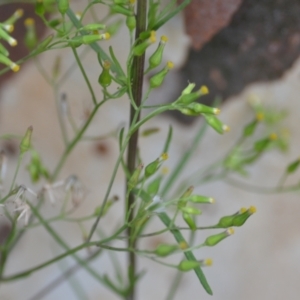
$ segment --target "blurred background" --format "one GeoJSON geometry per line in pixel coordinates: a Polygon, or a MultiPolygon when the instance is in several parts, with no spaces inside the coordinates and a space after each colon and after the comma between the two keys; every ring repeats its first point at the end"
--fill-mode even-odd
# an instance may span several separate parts
{"type": "MultiPolygon", "coordinates": [[[[222,137],[209,129],[181,178],[183,178],[222,157],[237,141],[243,127],[252,120],[253,114],[247,100],[255,98],[268,107],[287,110],[288,115],[283,124],[290,136],[290,145],[285,154],[275,150],[264,156],[250,169],[247,177],[241,178],[241,182],[252,186],[275,187],[287,164],[299,157],[300,142],[299,121],[300,103],[299,99],[300,89],[300,3],[296,0],[194,0],[183,13],[172,20],[158,34],[166,34],[169,38],[163,60],[173,60],[176,66],[174,72],[170,72],[165,84],[151,95],[152,103],[170,102],[176,99],[188,82],[195,82],[197,86],[206,84],[211,92],[200,100],[204,103],[212,103],[218,96],[222,101],[220,119],[231,127],[231,131],[222,137]]],[[[298,280],[300,273],[300,204],[298,191],[284,194],[257,193],[222,182],[214,182],[196,188],[197,193],[212,196],[217,200],[214,205],[202,208],[204,213],[199,219],[199,226],[214,223],[221,217],[234,213],[242,207],[257,206],[257,212],[242,228],[238,228],[234,235],[215,247],[198,250],[194,253],[200,259],[210,257],[214,262],[213,266],[203,269],[214,292],[213,299],[219,300],[234,299],[256,300],[275,299],[298,299],[300,291],[298,280]]],[[[0,135],[8,133],[22,135],[30,124],[34,127],[33,142],[35,147],[42,155],[47,166],[52,167],[64,149],[58,125],[53,90],[40,75],[32,61],[23,65],[17,74],[8,73],[0,78],[0,135]]],[[[77,216],[89,214],[102,201],[118,151],[117,141],[111,137],[104,140],[80,144],[70,157],[61,175],[61,179],[73,174],[77,174],[88,191],[85,203],[78,209],[77,216]]],[[[148,126],[161,127],[160,132],[148,138],[140,138],[140,148],[144,161],[148,162],[159,156],[170,124],[174,127],[174,137],[167,164],[170,170],[188,149],[203,120],[171,113],[152,120],[148,126]]],[[[35,298],[36,294],[54,280],[61,272],[75,263],[69,258],[64,265],[53,266],[13,283],[0,286],[0,300],[76,298],[68,280],[35,298]]],[[[9,260],[7,274],[26,269],[58,254],[61,250],[43,228],[35,228],[24,235],[9,260]]],[[[139,270],[147,270],[138,287],[138,300],[165,299],[176,273],[171,270],[140,257],[138,262],[139,270]]],[[[90,97],[79,70],[74,70],[59,92],[66,94],[75,118],[80,123],[91,110],[90,97]]],[[[5,4],[0,1],[0,21],[4,20],[20,7],[24,8],[24,17],[18,21],[13,35],[18,41],[18,46],[11,49],[11,56],[14,61],[27,54],[22,39],[24,32],[24,20],[29,17],[36,18],[38,33],[41,40],[49,33],[34,15],[32,5],[24,3],[5,4]]],[[[124,99],[116,103],[112,101],[98,114],[89,131],[90,135],[103,135],[128,121],[128,101],[124,99]]],[[[73,280],[83,286],[82,299],[119,299],[114,294],[100,286],[84,270],[74,273],[73,280]]],[[[177,289],[173,299],[212,299],[204,291],[191,271],[184,275],[177,289]]],[[[112,194],[119,196],[120,200],[103,220],[102,231],[107,232],[117,224],[123,209],[123,174],[119,172],[112,194]]],[[[59,55],[62,74],[74,61],[70,51],[54,52],[42,54],[40,60],[46,69],[51,70],[59,55]]],[[[124,63],[126,58],[124,50],[128,46],[127,29],[122,27],[119,33],[104,46],[112,45],[118,58],[124,63]]],[[[1,140],[0,146],[8,156],[9,164],[8,185],[17,161],[18,143],[14,140],[1,140]]],[[[90,52],[83,61],[96,91],[101,94],[101,89],[97,84],[100,68],[94,53],[90,52]]],[[[54,227],[66,236],[69,244],[75,246],[83,239],[78,227],[60,222],[54,227]]],[[[172,237],[167,234],[140,241],[140,248],[153,248],[161,242],[172,242],[172,237]]],[[[104,256],[90,263],[95,268],[113,276],[113,268],[108,257],[104,256]]],[[[88,1],[75,0],[70,3],[73,11],[82,11],[88,1]]],[[[31,185],[26,170],[18,178],[18,184],[31,185]]],[[[0,230],[1,239],[5,239],[9,226],[3,221],[0,230]]],[[[195,243],[202,242],[209,232],[200,232],[197,236],[195,243]]],[[[162,228],[158,218],[150,226],[149,231],[162,228]]],[[[300,181],[298,172],[287,181],[291,185],[300,181]]],[[[49,214],[58,207],[49,206],[44,213],[49,214]]],[[[121,255],[120,261],[125,267],[125,257],[121,255]]],[[[106,13],[99,8],[99,15],[106,13]]]]}

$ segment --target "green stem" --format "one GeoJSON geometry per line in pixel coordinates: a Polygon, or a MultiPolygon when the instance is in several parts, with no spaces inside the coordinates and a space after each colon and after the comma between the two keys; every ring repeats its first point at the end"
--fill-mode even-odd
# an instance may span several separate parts
{"type": "Polygon", "coordinates": [[[75,57],[77,63],[83,76],[86,83],[88,87],[90,93],[92,97],[92,100],[95,106],[97,105],[97,102],[95,94],[89,80],[85,71],[83,67],[80,59],[75,48],[73,47],[72,46],[72,50],[75,57]]]}
{"type": "MultiPolygon", "coordinates": [[[[133,61],[132,72],[132,94],[135,106],[140,107],[141,105],[143,88],[144,70],[145,54],[134,57],[133,61]]],[[[129,173],[132,175],[136,167],[136,162],[138,143],[138,126],[137,128],[130,138],[128,146],[127,165],[129,173]]],[[[137,3],[137,23],[135,37],[136,41],[139,37],[140,33],[144,32],[146,29],[147,7],[147,0],[139,0],[137,3]]],[[[130,293],[127,298],[129,300],[135,300],[135,280],[134,280],[136,272],[136,260],[134,252],[128,252],[128,272],[130,284],[131,288],[130,293]]],[[[136,115],[135,107],[131,104],[130,111],[130,127],[134,123],[139,122],[140,114],[136,115]]],[[[128,248],[132,247],[134,249],[136,245],[136,240],[131,239],[132,234],[134,229],[130,226],[127,230],[128,242],[128,248]]],[[[135,195],[130,191],[128,198],[128,204],[126,209],[130,209],[133,205],[135,201],[135,195]]],[[[134,218],[134,210],[130,211],[124,211],[126,216],[128,212],[128,220],[129,224],[134,218]]],[[[127,187],[127,180],[126,182],[126,189],[127,187]]]]}

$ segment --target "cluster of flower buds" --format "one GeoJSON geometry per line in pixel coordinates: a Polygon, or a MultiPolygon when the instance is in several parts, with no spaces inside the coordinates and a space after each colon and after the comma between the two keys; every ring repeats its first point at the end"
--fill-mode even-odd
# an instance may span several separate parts
{"type": "MultiPolygon", "coordinates": [[[[14,25],[17,20],[22,17],[23,13],[23,9],[17,9],[12,16],[3,22],[0,22],[0,40],[2,39],[8,43],[9,45],[13,47],[17,45],[17,40],[13,38],[10,34],[14,29],[14,25]]],[[[0,43],[0,63],[1,63],[9,67],[12,71],[16,72],[18,71],[20,67],[14,62],[10,60],[9,55],[9,51],[5,48],[1,42],[0,43]]]]}
{"type": "Polygon", "coordinates": [[[222,217],[219,221],[217,225],[214,226],[214,228],[226,228],[234,226],[238,227],[243,225],[247,220],[250,216],[256,212],[256,207],[252,206],[248,209],[244,208],[242,208],[236,213],[232,215],[222,217]]]}
{"type": "Polygon", "coordinates": [[[196,230],[197,227],[194,218],[195,215],[199,215],[203,212],[201,210],[191,206],[187,206],[188,202],[204,204],[210,204],[215,202],[214,198],[200,195],[192,195],[194,188],[193,186],[190,186],[182,195],[179,199],[177,203],[177,209],[181,211],[182,215],[183,218],[186,223],[192,230],[196,230]]]}
{"type": "Polygon", "coordinates": [[[155,31],[151,31],[149,32],[144,32],[140,35],[139,39],[142,41],[140,43],[133,47],[132,51],[133,55],[138,56],[139,56],[143,55],[148,47],[152,44],[156,42],[156,33],[155,31]]]}
{"type": "Polygon", "coordinates": [[[209,89],[205,86],[201,86],[199,90],[195,92],[193,92],[195,85],[194,83],[189,83],[187,87],[183,90],[179,98],[172,104],[171,109],[178,110],[182,113],[189,116],[197,116],[201,115],[205,118],[207,123],[216,131],[221,134],[230,130],[229,126],[222,123],[216,116],[220,113],[220,109],[213,107],[208,106],[196,102],[200,97],[209,93],[209,89]]]}
{"type": "Polygon", "coordinates": [[[110,6],[111,12],[112,14],[117,13],[126,16],[126,25],[131,33],[136,27],[136,18],[134,9],[135,7],[135,0],[114,0],[113,3],[114,1],[113,5],[110,6]]]}

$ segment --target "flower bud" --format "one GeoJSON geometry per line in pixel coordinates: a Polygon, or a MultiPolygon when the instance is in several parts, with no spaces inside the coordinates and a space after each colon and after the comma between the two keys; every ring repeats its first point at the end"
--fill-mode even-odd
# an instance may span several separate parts
{"type": "Polygon", "coordinates": [[[208,88],[205,86],[201,86],[199,90],[193,93],[189,92],[190,89],[192,91],[191,87],[188,86],[183,92],[176,102],[176,103],[189,104],[197,100],[200,96],[208,94],[209,92],[208,88]]]}
{"type": "Polygon", "coordinates": [[[194,189],[193,185],[192,187],[191,185],[190,188],[189,186],[185,192],[184,192],[180,198],[180,199],[177,204],[177,207],[180,208],[185,206],[187,201],[188,201],[188,198],[192,193],[194,189]]]}
{"type": "Polygon", "coordinates": [[[204,243],[207,246],[214,246],[220,242],[227,237],[233,234],[234,233],[234,229],[232,228],[228,228],[227,230],[221,233],[207,237],[204,243]]]}
{"type": "Polygon", "coordinates": [[[8,34],[5,30],[0,27],[0,38],[2,38],[9,43],[10,47],[11,45],[12,47],[17,45],[17,40],[16,40],[8,34]]]}
{"type": "Polygon", "coordinates": [[[168,155],[167,153],[163,153],[160,157],[146,166],[145,171],[145,177],[147,178],[151,176],[158,170],[160,166],[163,161],[168,159],[168,155]]]}
{"type": "Polygon", "coordinates": [[[147,48],[153,43],[155,43],[156,39],[156,35],[155,31],[151,31],[150,33],[150,37],[145,40],[134,47],[132,51],[135,56],[139,56],[143,55],[147,48]]]}
{"type": "Polygon", "coordinates": [[[69,8],[69,0],[58,0],[58,8],[59,12],[63,15],[66,13],[69,8]]]}
{"type": "Polygon", "coordinates": [[[271,141],[269,138],[265,138],[260,140],[256,142],[255,141],[254,148],[257,152],[262,152],[267,148],[271,141]]]}
{"type": "Polygon", "coordinates": [[[204,105],[205,104],[195,103],[190,103],[187,107],[187,108],[191,109],[195,112],[199,114],[204,114],[202,113],[218,115],[220,113],[220,109],[204,105]]]}
{"type": "Polygon", "coordinates": [[[154,253],[158,256],[164,257],[169,255],[179,249],[177,245],[161,244],[155,249],[154,253]]]}
{"type": "Polygon", "coordinates": [[[25,39],[24,37],[25,44],[29,50],[31,50],[36,47],[37,43],[37,37],[36,33],[35,22],[33,18],[27,18],[24,23],[26,30],[25,39]]]}
{"type": "Polygon", "coordinates": [[[23,9],[17,9],[12,16],[3,22],[3,24],[10,25],[15,23],[18,19],[22,17],[24,12],[23,9]]]}
{"type": "Polygon", "coordinates": [[[199,266],[201,264],[197,261],[196,261],[185,260],[181,261],[177,268],[178,268],[178,270],[185,272],[189,271],[199,266]]]}
{"type": "Polygon", "coordinates": [[[68,41],[70,45],[71,45],[74,47],[78,47],[83,44],[90,44],[96,42],[100,40],[106,40],[110,38],[110,34],[106,32],[107,33],[100,34],[96,34],[80,36],[74,38],[68,41]]]}
{"type": "Polygon", "coordinates": [[[111,84],[112,80],[112,78],[110,74],[110,67],[111,65],[109,61],[104,61],[103,65],[103,69],[99,77],[98,81],[101,86],[105,88],[109,86],[111,84]]]}
{"type": "Polygon", "coordinates": [[[233,226],[233,221],[236,216],[244,212],[245,211],[247,210],[243,208],[241,208],[240,211],[239,211],[232,215],[222,217],[219,221],[218,224],[214,227],[221,228],[227,228],[233,226]]]}
{"type": "Polygon", "coordinates": [[[7,57],[0,53],[0,63],[1,63],[9,67],[10,67],[10,69],[14,72],[15,72],[19,71],[20,67],[20,66],[13,62],[7,57]]]}
{"type": "Polygon", "coordinates": [[[211,197],[209,197],[198,195],[193,195],[188,198],[188,201],[196,203],[215,203],[215,199],[211,197]]]}
{"type": "Polygon", "coordinates": [[[147,188],[147,192],[151,195],[153,195],[157,194],[159,189],[162,178],[162,176],[159,176],[150,183],[147,188]]]}
{"type": "Polygon", "coordinates": [[[222,134],[225,132],[228,132],[230,130],[229,126],[228,126],[224,124],[217,118],[213,115],[207,114],[203,114],[208,124],[219,133],[222,134]]]}
{"type": "Polygon", "coordinates": [[[183,206],[185,207],[181,207],[180,210],[185,213],[187,214],[198,215],[202,214],[202,211],[199,209],[193,207],[183,206]]]}
{"type": "Polygon", "coordinates": [[[195,83],[189,83],[187,87],[182,91],[181,96],[187,95],[191,93],[195,86],[195,83]]]}
{"type": "Polygon", "coordinates": [[[169,39],[165,36],[162,36],[159,44],[155,52],[150,56],[149,61],[149,66],[148,70],[154,69],[155,68],[160,65],[162,60],[163,52],[165,45],[168,40],[169,39]]]}
{"type": "Polygon", "coordinates": [[[143,168],[143,164],[139,164],[135,171],[133,173],[128,182],[128,190],[130,191],[137,185],[140,175],[141,172],[143,168]]]}
{"type": "Polygon", "coordinates": [[[245,126],[243,133],[243,136],[246,137],[252,136],[257,126],[258,122],[256,119],[250,123],[249,124],[245,126]]]}
{"type": "Polygon", "coordinates": [[[135,15],[130,15],[132,16],[127,16],[126,21],[126,25],[130,32],[132,32],[136,27],[136,19],[135,15]]]}
{"type": "Polygon", "coordinates": [[[233,218],[232,226],[242,226],[251,215],[256,212],[256,207],[252,206],[249,209],[242,213],[237,215],[233,218]]]}
{"type": "Polygon", "coordinates": [[[80,31],[83,30],[87,31],[91,31],[93,32],[98,30],[102,30],[106,28],[106,25],[105,24],[97,23],[90,23],[92,24],[88,24],[84,26],[79,29],[80,31]]]}
{"type": "Polygon", "coordinates": [[[150,83],[150,87],[152,88],[156,88],[160,86],[163,82],[166,76],[170,69],[171,70],[174,66],[174,65],[170,60],[165,67],[159,72],[152,77],[151,76],[150,83]]]}
{"type": "Polygon", "coordinates": [[[193,230],[193,231],[197,229],[195,228],[197,228],[193,218],[190,214],[184,213],[183,212],[182,216],[184,220],[191,230],[193,230]]]}
{"type": "Polygon", "coordinates": [[[44,5],[43,0],[37,0],[35,6],[35,13],[40,16],[43,16],[45,13],[45,9],[44,5]]]}
{"type": "Polygon", "coordinates": [[[200,260],[199,262],[201,267],[203,267],[212,266],[213,262],[214,261],[210,258],[206,258],[208,259],[200,260]]]}
{"type": "Polygon", "coordinates": [[[22,154],[26,152],[30,149],[31,139],[33,128],[31,125],[27,130],[24,137],[23,138],[20,144],[20,153],[22,154]]]}

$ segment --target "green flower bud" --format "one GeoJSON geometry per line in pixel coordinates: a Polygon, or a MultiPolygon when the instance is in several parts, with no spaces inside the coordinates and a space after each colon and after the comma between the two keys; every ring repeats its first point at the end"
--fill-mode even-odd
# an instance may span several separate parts
{"type": "Polygon", "coordinates": [[[188,198],[192,193],[194,189],[193,185],[192,187],[191,185],[190,188],[189,186],[185,192],[184,192],[180,198],[180,199],[177,204],[177,207],[180,208],[185,206],[188,200],[188,198]]]}
{"type": "Polygon", "coordinates": [[[191,89],[191,92],[194,86],[190,87],[189,85],[183,92],[182,94],[176,102],[176,103],[189,104],[197,100],[200,96],[208,94],[209,92],[208,88],[205,86],[201,86],[199,90],[198,91],[193,93],[189,92],[191,89]]]}
{"type": "Polygon", "coordinates": [[[233,226],[233,221],[235,217],[243,213],[248,209],[245,208],[241,208],[239,211],[232,215],[222,217],[219,221],[217,225],[214,227],[223,228],[227,228],[233,226]]]}
{"type": "Polygon", "coordinates": [[[160,65],[162,60],[163,52],[165,45],[168,40],[169,39],[165,36],[163,36],[162,35],[161,40],[155,52],[150,56],[149,61],[149,67],[147,71],[148,71],[155,68],[160,65]]]}
{"type": "Polygon", "coordinates": [[[10,67],[11,70],[15,72],[19,71],[20,67],[20,66],[13,62],[7,57],[0,53],[0,63],[1,63],[9,67],[10,67]]]}
{"type": "Polygon", "coordinates": [[[181,96],[187,95],[191,93],[195,86],[195,83],[189,83],[187,87],[182,91],[181,96]]]}
{"type": "Polygon", "coordinates": [[[203,114],[208,124],[219,133],[222,134],[225,132],[228,132],[230,130],[229,126],[226,125],[221,122],[218,118],[213,115],[207,114],[203,114]]]}
{"type": "Polygon", "coordinates": [[[154,253],[158,256],[164,257],[169,255],[179,249],[177,245],[161,244],[155,249],[154,253]]]}
{"type": "Polygon", "coordinates": [[[198,195],[193,195],[188,198],[188,201],[196,203],[215,203],[215,199],[211,197],[209,197],[198,195]]]}
{"type": "Polygon", "coordinates": [[[113,13],[117,13],[122,14],[126,16],[131,16],[133,15],[133,11],[120,5],[112,5],[111,8],[111,12],[113,13]]]}
{"type": "Polygon", "coordinates": [[[147,48],[153,43],[155,43],[156,39],[156,35],[155,31],[151,31],[150,36],[150,37],[145,40],[134,47],[132,51],[135,56],[139,56],[143,55],[147,48]]]}
{"type": "Polygon", "coordinates": [[[145,169],[145,177],[147,178],[154,174],[157,170],[159,167],[159,159],[156,159],[156,160],[147,165],[145,169]]]}
{"type": "Polygon", "coordinates": [[[255,141],[254,148],[257,152],[262,152],[267,148],[271,141],[269,138],[265,138],[261,140],[260,140],[256,142],[255,141]]]}
{"type": "Polygon", "coordinates": [[[300,164],[300,156],[297,160],[288,165],[286,169],[286,173],[291,174],[295,172],[298,168],[300,164]]]}
{"type": "Polygon", "coordinates": [[[245,126],[243,133],[243,136],[246,137],[252,136],[257,126],[258,122],[256,119],[250,123],[249,124],[245,126]]]}
{"type": "Polygon", "coordinates": [[[0,38],[1,38],[8,42],[11,47],[12,45],[12,47],[17,45],[17,40],[10,36],[5,30],[0,27],[0,38]]]}
{"type": "Polygon", "coordinates": [[[167,153],[163,153],[160,157],[146,166],[145,171],[145,177],[147,178],[153,175],[159,168],[162,162],[163,161],[168,159],[168,157],[167,153]]]}
{"type": "Polygon", "coordinates": [[[97,23],[90,23],[92,24],[88,24],[84,26],[79,29],[80,31],[82,30],[89,31],[93,31],[93,32],[98,30],[102,30],[106,28],[106,25],[105,24],[97,23]]]}
{"type": "Polygon", "coordinates": [[[214,261],[210,258],[206,258],[208,259],[200,260],[199,262],[201,267],[203,267],[212,266],[213,262],[214,261]]]}
{"type": "Polygon", "coordinates": [[[193,218],[190,214],[184,213],[183,212],[182,216],[184,220],[191,230],[195,231],[196,229],[197,228],[193,218]]]}
{"type": "Polygon", "coordinates": [[[58,0],[58,8],[59,12],[63,15],[66,13],[69,8],[69,0],[58,0]]]}
{"type": "Polygon", "coordinates": [[[112,78],[110,74],[110,65],[111,65],[109,61],[104,61],[103,65],[103,69],[99,77],[98,81],[101,86],[105,88],[109,86],[111,84],[112,80],[112,78]]]}
{"type": "Polygon", "coordinates": [[[130,191],[137,185],[140,175],[141,172],[143,168],[143,164],[140,164],[133,173],[128,182],[128,190],[130,191]]]}
{"type": "Polygon", "coordinates": [[[37,0],[35,6],[35,13],[40,16],[43,16],[45,13],[45,9],[44,5],[43,0],[37,0]]]}
{"type": "Polygon", "coordinates": [[[178,270],[185,272],[189,271],[199,266],[201,264],[197,261],[196,261],[185,260],[181,261],[177,268],[178,268],[178,270]]]}
{"type": "Polygon", "coordinates": [[[160,176],[155,179],[148,185],[147,190],[148,194],[152,195],[156,195],[158,192],[162,178],[162,176],[160,176]]]}
{"type": "Polygon", "coordinates": [[[187,213],[185,214],[199,215],[203,212],[199,209],[192,207],[185,206],[180,208],[182,212],[187,213]]]}
{"type": "Polygon", "coordinates": [[[33,128],[31,125],[27,130],[24,137],[23,138],[20,144],[20,153],[22,154],[26,152],[30,149],[31,139],[33,128]]]}
{"type": "Polygon", "coordinates": [[[50,20],[48,24],[51,28],[55,28],[59,25],[61,24],[62,20],[60,19],[55,18],[55,19],[50,20]]]}
{"type": "Polygon", "coordinates": [[[35,48],[37,44],[37,38],[35,24],[35,20],[32,18],[27,18],[24,23],[26,30],[25,39],[24,37],[25,44],[29,50],[31,50],[35,48]]]}
{"type": "Polygon", "coordinates": [[[13,32],[14,28],[14,25],[10,24],[0,23],[0,27],[4,29],[5,31],[9,33],[13,32]]]}
{"type": "Polygon", "coordinates": [[[136,27],[136,19],[135,15],[130,15],[132,16],[127,16],[126,21],[126,25],[131,33],[132,30],[133,31],[136,27]]]}
{"type": "Polygon", "coordinates": [[[232,226],[242,226],[251,215],[256,212],[256,207],[252,206],[249,209],[242,213],[237,215],[233,218],[232,226]]]}
{"type": "Polygon", "coordinates": [[[24,13],[23,9],[17,9],[11,17],[3,22],[3,24],[14,24],[18,19],[22,17],[24,13]]]}
{"type": "Polygon", "coordinates": [[[177,109],[183,114],[189,116],[199,116],[200,114],[189,108],[184,108],[178,107],[177,109]]]}
{"type": "Polygon", "coordinates": [[[233,234],[234,233],[234,229],[232,228],[228,228],[227,230],[221,233],[214,235],[210,236],[205,240],[204,244],[207,246],[214,246],[220,242],[227,237],[233,234]]]}
{"type": "Polygon", "coordinates": [[[96,42],[100,40],[106,40],[110,38],[110,34],[106,32],[106,33],[101,34],[97,34],[80,36],[74,38],[68,41],[73,47],[77,47],[81,45],[82,44],[90,44],[96,42]]]}
{"type": "Polygon", "coordinates": [[[170,60],[165,67],[159,72],[152,77],[151,76],[150,83],[150,87],[152,88],[156,88],[160,86],[163,82],[166,76],[170,69],[171,70],[174,66],[174,65],[170,60]]]}
{"type": "Polygon", "coordinates": [[[200,114],[206,113],[207,114],[211,114],[218,115],[220,113],[220,109],[208,106],[198,103],[191,103],[187,106],[187,108],[191,109],[197,113],[200,114]]]}

